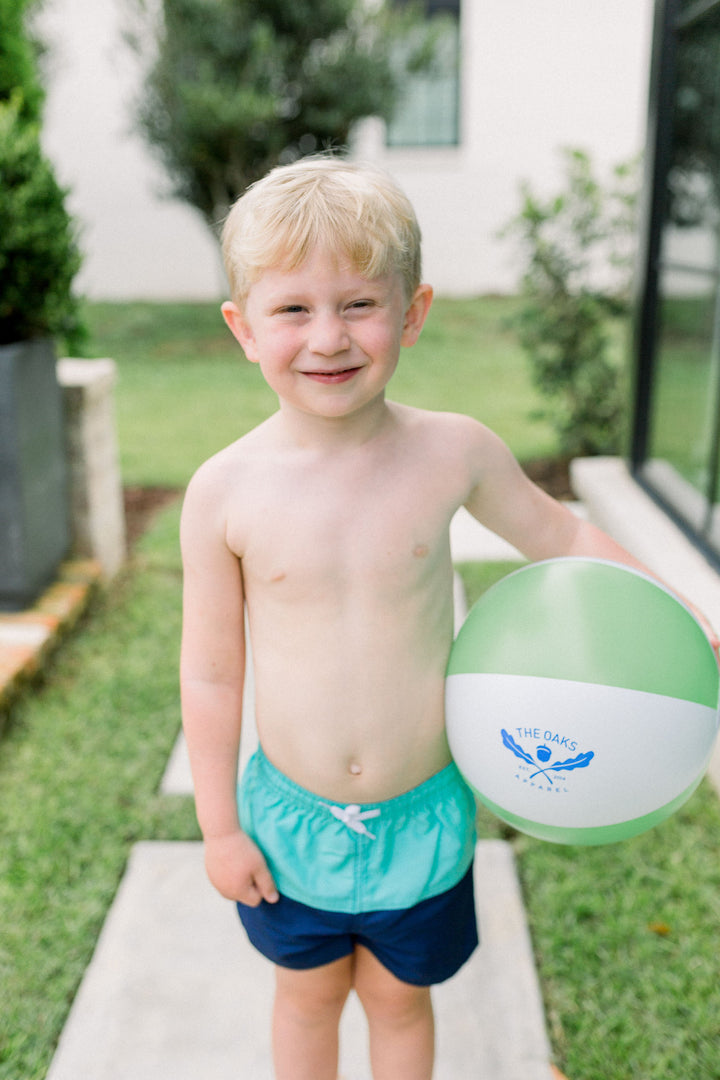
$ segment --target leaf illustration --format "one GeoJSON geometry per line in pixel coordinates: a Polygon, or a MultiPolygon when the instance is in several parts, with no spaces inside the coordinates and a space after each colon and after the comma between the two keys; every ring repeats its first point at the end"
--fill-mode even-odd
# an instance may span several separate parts
{"type": "Polygon", "coordinates": [[[501,732],[504,745],[516,755],[527,763],[534,766],[537,764],[531,756],[527,753],[517,744],[509,733],[503,728],[501,732]]]}
{"type": "Polygon", "coordinates": [[[549,766],[554,770],[571,770],[579,768],[587,767],[594,756],[594,752],[590,751],[579,755],[575,758],[569,759],[564,762],[557,762],[549,766]]]}
{"type": "Polygon", "coordinates": [[[569,759],[563,762],[556,762],[547,766],[546,768],[540,769],[531,775],[530,780],[539,775],[545,775],[550,782],[551,778],[548,774],[552,771],[569,771],[574,769],[587,767],[594,756],[594,752],[590,751],[579,755],[575,758],[569,759]]]}

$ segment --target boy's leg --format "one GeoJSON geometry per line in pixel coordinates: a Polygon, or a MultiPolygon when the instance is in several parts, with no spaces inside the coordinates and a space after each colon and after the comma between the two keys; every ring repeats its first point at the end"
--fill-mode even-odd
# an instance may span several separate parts
{"type": "Polygon", "coordinates": [[[370,1054],[374,1080],[431,1080],[434,1061],[434,1022],[430,988],[411,985],[397,978],[365,947],[357,945],[355,953],[354,987],[367,1015],[370,1038],[370,1054]]]}
{"type": "Polygon", "coordinates": [[[350,955],[332,963],[307,970],[296,970],[280,967],[276,967],[276,990],[273,1019],[273,1055],[277,1080],[336,1080],[338,1063],[338,1027],[341,1013],[352,984],[354,957],[350,955]]]}

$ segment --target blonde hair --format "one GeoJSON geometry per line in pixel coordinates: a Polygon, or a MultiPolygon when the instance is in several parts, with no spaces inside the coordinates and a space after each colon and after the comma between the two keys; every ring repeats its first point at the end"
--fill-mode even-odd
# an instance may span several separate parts
{"type": "Polygon", "coordinates": [[[395,270],[401,275],[408,300],[413,296],[421,278],[421,236],[414,210],[406,196],[387,173],[373,166],[355,163],[334,154],[308,156],[291,164],[275,168],[253,185],[235,202],[225,222],[222,237],[223,256],[233,301],[242,307],[250,287],[266,269],[275,268],[295,270],[317,246],[343,253],[362,276],[372,279],[395,270]]]}

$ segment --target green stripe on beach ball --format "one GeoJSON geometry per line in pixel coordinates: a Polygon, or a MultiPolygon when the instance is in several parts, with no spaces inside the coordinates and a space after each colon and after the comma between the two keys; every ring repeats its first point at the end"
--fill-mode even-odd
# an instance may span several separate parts
{"type": "Polygon", "coordinates": [[[716,657],[703,631],[688,608],[653,578],[618,564],[595,559],[566,558],[529,565],[499,581],[472,608],[451,651],[446,680],[446,711],[449,746],[457,765],[482,802],[505,821],[537,838],[571,844],[607,844],[633,836],[663,821],[690,797],[706,770],[718,731],[719,672],[716,657]]]}
{"type": "Polygon", "coordinates": [[[568,845],[597,846],[613,843],[632,838],[660,824],[668,818],[688,800],[701,781],[702,777],[698,777],[691,786],[670,802],[652,812],[633,819],[603,826],[581,827],[550,825],[522,818],[488,800],[480,792],[475,791],[476,796],[491,812],[517,830],[533,836],[544,841],[568,845]]]}
{"type": "Polygon", "coordinates": [[[717,704],[718,666],[701,627],[687,608],[650,577],[615,563],[586,558],[561,558],[528,565],[502,579],[481,597],[453,646],[448,673],[477,672],[524,674],[605,684],[664,694],[709,705],[717,704]]]}

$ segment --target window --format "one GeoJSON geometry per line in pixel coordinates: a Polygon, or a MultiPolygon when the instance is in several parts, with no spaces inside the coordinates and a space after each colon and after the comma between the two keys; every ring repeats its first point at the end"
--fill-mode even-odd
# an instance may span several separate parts
{"type": "MultiPolygon", "coordinates": [[[[439,146],[456,145],[459,141],[459,90],[460,44],[459,0],[426,0],[425,9],[427,18],[432,20],[436,36],[435,55],[430,67],[425,71],[409,74],[392,120],[388,125],[386,140],[388,146],[439,146]]],[[[402,54],[397,58],[404,67],[412,56],[414,44],[411,36],[401,47],[402,54]]]]}
{"type": "Polygon", "coordinates": [[[657,5],[654,58],[650,105],[651,127],[647,184],[650,203],[645,238],[645,267],[636,330],[637,375],[632,457],[635,475],[719,565],[720,557],[720,0],[667,0],[657,5]]]}

